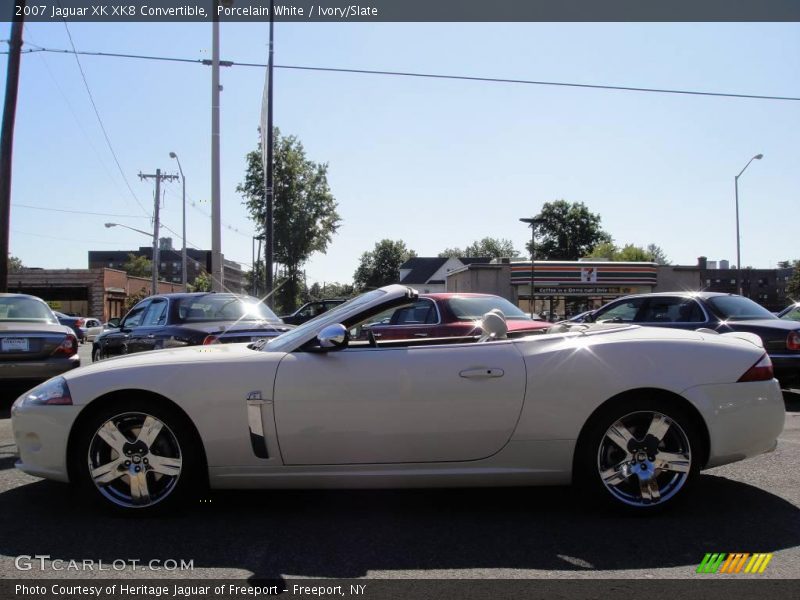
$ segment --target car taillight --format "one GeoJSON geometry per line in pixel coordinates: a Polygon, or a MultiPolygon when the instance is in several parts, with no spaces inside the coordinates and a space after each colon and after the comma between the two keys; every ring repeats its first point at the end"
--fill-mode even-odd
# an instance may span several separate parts
{"type": "Polygon", "coordinates": [[[75,355],[78,351],[78,341],[74,334],[68,334],[63,341],[52,353],[52,355],[56,355],[69,357],[75,355]]]}
{"type": "Polygon", "coordinates": [[[218,336],[214,335],[209,335],[204,338],[202,345],[208,345],[218,343],[218,336]]]}
{"type": "Polygon", "coordinates": [[[747,382],[771,380],[774,376],[772,363],[768,355],[764,354],[757,363],[741,376],[738,382],[747,382]]]}
{"type": "Polygon", "coordinates": [[[796,331],[791,331],[788,336],[786,342],[787,349],[792,350],[800,350],[800,332],[796,331]]]}

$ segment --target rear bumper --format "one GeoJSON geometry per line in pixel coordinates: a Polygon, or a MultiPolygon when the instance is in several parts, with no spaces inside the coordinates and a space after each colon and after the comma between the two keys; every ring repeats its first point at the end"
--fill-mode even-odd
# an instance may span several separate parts
{"type": "Polygon", "coordinates": [[[706,423],[709,435],[709,458],[705,468],[718,466],[772,451],[784,426],[785,412],[783,397],[777,380],[698,386],[685,391],[683,395],[697,407],[706,423]]]}
{"type": "Polygon", "coordinates": [[[780,382],[783,387],[795,384],[800,384],[800,353],[796,354],[771,354],[770,358],[773,364],[773,369],[776,377],[780,382]]]}
{"type": "Polygon", "coordinates": [[[80,366],[80,358],[77,353],[73,356],[68,358],[51,358],[39,360],[33,360],[10,362],[0,362],[0,380],[41,381],[48,379],[80,366]]]}

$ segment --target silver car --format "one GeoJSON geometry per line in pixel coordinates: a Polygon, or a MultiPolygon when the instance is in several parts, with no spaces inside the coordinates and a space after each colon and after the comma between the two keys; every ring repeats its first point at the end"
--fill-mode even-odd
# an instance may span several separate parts
{"type": "Polygon", "coordinates": [[[69,327],[59,324],[58,320],[46,303],[37,297],[21,294],[10,294],[2,293],[0,297],[0,381],[42,381],[80,366],[77,337],[69,327]]]}

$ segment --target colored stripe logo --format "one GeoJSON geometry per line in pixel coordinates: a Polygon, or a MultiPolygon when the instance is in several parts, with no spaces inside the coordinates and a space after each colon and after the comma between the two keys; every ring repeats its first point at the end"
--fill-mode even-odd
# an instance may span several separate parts
{"type": "Polygon", "coordinates": [[[696,572],[702,574],[737,574],[741,573],[758,574],[763,573],[774,555],[770,553],[757,553],[753,554],[747,553],[707,553],[700,564],[697,568],[696,572]]]}

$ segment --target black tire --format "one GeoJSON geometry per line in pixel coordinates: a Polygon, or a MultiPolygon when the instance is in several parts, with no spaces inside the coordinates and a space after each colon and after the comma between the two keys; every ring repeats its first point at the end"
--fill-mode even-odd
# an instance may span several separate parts
{"type": "Polygon", "coordinates": [[[106,509],[129,516],[150,516],[172,511],[196,494],[201,483],[204,464],[201,445],[193,428],[181,412],[169,404],[149,398],[137,399],[116,399],[95,410],[78,424],[70,455],[71,472],[79,488],[94,501],[106,509]]]}
{"type": "Polygon", "coordinates": [[[648,514],[662,510],[681,501],[697,478],[705,452],[704,444],[697,418],[672,398],[649,396],[644,391],[642,397],[630,396],[612,402],[593,416],[582,433],[577,445],[574,465],[575,481],[590,501],[635,514],[648,514]]]}
{"type": "Polygon", "coordinates": [[[103,357],[100,347],[99,346],[97,347],[93,347],[92,354],[92,362],[99,362],[103,357]]]}

